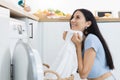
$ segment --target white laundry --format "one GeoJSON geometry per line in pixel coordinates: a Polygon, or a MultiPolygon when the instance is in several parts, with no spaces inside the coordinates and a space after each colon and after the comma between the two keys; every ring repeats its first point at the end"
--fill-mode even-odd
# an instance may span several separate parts
{"type": "Polygon", "coordinates": [[[80,37],[81,36],[83,35],[81,31],[68,30],[67,33],[65,41],[65,43],[60,51],[58,56],[56,57],[55,62],[51,65],[51,69],[57,72],[60,76],[62,78],[70,77],[71,73],[72,74],[74,75],[76,73],[78,66],[77,60],[76,49],[74,44],[71,40],[72,35],[73,37],[73,33],[79,33],[80,37]]]}

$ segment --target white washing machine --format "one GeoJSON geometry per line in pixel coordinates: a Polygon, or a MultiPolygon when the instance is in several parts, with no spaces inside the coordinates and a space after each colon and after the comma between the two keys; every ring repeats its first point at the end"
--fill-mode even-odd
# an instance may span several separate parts
{"type": "Polygon", "coordinates": [[[0,80],[10,80],[10,58],[9,43],[9,35],[8,37],[9,33],[9,28],[8,30],[9,26],[10,11],[9,10],[2,7],[0,7],[0,80]]]}
{"type": "Polygon", "coordinates": [[[12,73],[11,72],[12,76],[11,74],[13,80],[43,80],[43,69],[41,59],[38,52],[34,49],[33,50],[29,43],[29,39],[27,35],[27,29],[24,21],[19,20],[11,18],[10,21],[10,45],[11,57],[12,73]]]}

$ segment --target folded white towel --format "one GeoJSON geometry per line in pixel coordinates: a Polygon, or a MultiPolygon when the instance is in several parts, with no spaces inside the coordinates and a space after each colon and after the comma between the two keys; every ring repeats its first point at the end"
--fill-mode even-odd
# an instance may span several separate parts
{"type": "Polygon", "coordinates": [[[79,33],[80,37],[81,36],[84,34],[80,31],[68,30],[67,33],[65,41],[65,43],[60,51],[58,56],[56,57],[55,62],[51,65],[51,69],[57,72],[61,77],[61,78],[65,78],[70,76],[71,74],[75,74],[77,70],[78,66],[77,60],[76,49],[74,44],[71,40],[71,39],[73,35],[73,33],[79,33]]]}

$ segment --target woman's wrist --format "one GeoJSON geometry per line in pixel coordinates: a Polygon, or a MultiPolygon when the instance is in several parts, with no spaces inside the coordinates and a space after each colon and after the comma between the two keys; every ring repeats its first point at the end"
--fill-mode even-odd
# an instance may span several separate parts
{"type": "Polygon", "coordinates": [[[82,43],[78,43],[80,44],[75,44],[76,48],[81,48],[82,47],[82,43]]]}

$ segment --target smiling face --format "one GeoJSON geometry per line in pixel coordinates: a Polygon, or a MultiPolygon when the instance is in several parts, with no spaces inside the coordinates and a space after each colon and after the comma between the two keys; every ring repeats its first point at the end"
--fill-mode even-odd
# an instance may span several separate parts
{"type": "Polygon", "coordinates": [[[86,21],[86,20],[82,12],[78,11],[76,11],[73,16],[73,17],[70,22],[71,24],[71,28],[72,30],[76,30],[85,31],[83,30],[87,27],[89,27],[89,21],[86,21]]]}

